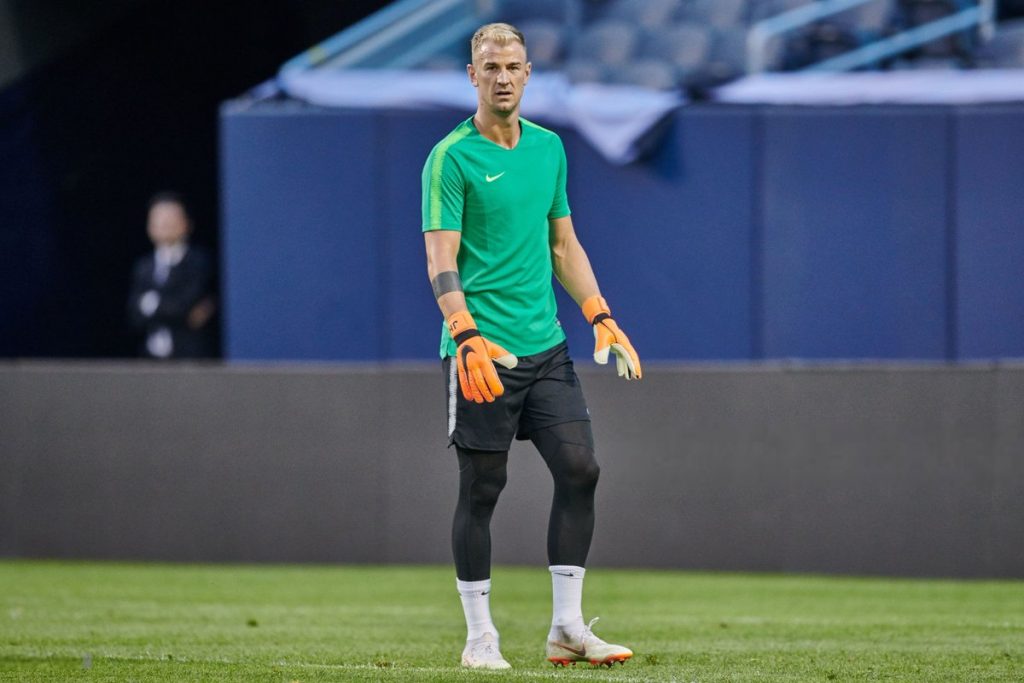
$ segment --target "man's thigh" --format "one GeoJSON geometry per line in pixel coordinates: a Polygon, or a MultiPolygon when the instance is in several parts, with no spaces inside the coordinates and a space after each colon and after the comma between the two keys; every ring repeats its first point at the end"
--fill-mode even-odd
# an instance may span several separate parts
{"type": "Polygon", "coordinates": [[[453,357],[446,357],[442,362],[446,383],[446,396],[449,446],[453,444],[465,449],[496,451],[507,451],[516,432],[531,377],[529,373],[517,369],[508,370],[500,366],[496,367],[506,391],[491,403],[476,403],[463,396],[458,380],[457,363],[453,357]]]}
{"type": "Polygon", "coordinates": [[[562,344],[555,348],[538,369],[537,377],[530,386],[525,398],[520,417],[517,438],[522,439],[530,439],[530,434],[540,429],[567,422],[584,421],[589,422],[590,417],[581,385],[568,352],[566,345],[562,344]]]}

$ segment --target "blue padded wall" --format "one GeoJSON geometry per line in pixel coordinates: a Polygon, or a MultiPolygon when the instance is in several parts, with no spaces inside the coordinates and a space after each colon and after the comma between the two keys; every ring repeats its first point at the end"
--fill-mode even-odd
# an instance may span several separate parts
{"type": "MultiPolygon", "coordinates": [[[[928,359],[1024,356],[1024,227],[1024,195],[1019,188],[1024,172],[1024,107],[976,108],[931,107],[797,108],[683,108],[671,122],[661,146],[646,160],[623,168],[609,165],[575,132],[560,130],[569,156],[569,196],[576,227],[614,311],[645,359],[694,360],[777,358],[907,358],[928,359]]],[[[461,111],[361,112],[315,109],[287,103],[225,110],[222,115],[223,224],[226,356],[230,359],[436,360],[441,320],[427,283],[420,215],[420,173],[429,149],[469,113],[461,111]]],[[[588,358],[593,339],[575,304],[556,285],[563,324],[576,358],[588,358]]]]}
{"type": "MultiPolygon", "coordinates": [[[[575,133],[563,133],[569,160],[568,192],[576,230],[589,255],[614,315],[647,359],[744,359],[752,354],[751,301],[751,240],[753,221],[754,156],[753,147],[754,113],[749,110],[693,110],[679,113],[657,153],[643,163],[612,167],[575,133]]],[[[563,319],[573,348],[593,344],[590,330],[563,319]]],[[[565,296],[560,303],[563,318],[580,318],[565,296]]]]}
{"type": "Polygon", "coordinates": [[[956,182],[956,322],[958,354],[963,358],[1024,357],[1024,199],[1024,117],[1020,107],[1006,108],[972,108],[961,111],[956,118],[956,135],[958,155],[956,182]]]}
{"type": "Polygon", "coordinates": [[[421,213],[421,171],[432,147],[466,117],[461,113],[439,113],[424,117],[421,113],[391,112],[381,115],[382,142],[378,152],[385,161],[383,173],[384,206],[379,234],[386,257],[381,265],[386,285],[383,291],[382,330],[387,356],[393,359],[439,358],[438,352],[442,321],[442,316],[435,302],[427,275],[421,213]]]}
{"type": "Polygon", "coordinates": [[[923,109],[813,109],[768,109],[764,115],[763,144],[763,278],[764,356],[771,357],[837,358],[944,358],[947,354],[946,276],[948,117],[942,111],[923,109]]]}
{"type": "Polygon", "coordinates": [[[260,111],[235,113],[222,117],[222,154],[225,356],[231,359],[380,359],[383,339],[381,328],[382,276],[379,267],[380,184],[382,161],[378,153],[378,122],[375,114],[306,110],[294,114],[260,111]]]}

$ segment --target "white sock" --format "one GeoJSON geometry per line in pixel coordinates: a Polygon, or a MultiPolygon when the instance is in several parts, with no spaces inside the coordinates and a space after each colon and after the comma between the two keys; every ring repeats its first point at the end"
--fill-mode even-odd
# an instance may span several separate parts
{"type": "Polygon", "coordinates": [[[457,579],[457,586],[461,599],[467,626],[467,640],[473,640],[480,637],[490,631],[497,639],[498,633],[492,621],[489,606],[489,597],[491,589],[491,579],[476,581],[462,581],[457,579]]]}
{"type": "Polygon", "coordinates": [[[585,569],[582,567],[566,565],[554,565],[549,567],[552,579],[553,612],[550,636],[554,638],[559,630],[575,634],[582,632],[584,626],[581,608],[583,584],[585,569]]]}

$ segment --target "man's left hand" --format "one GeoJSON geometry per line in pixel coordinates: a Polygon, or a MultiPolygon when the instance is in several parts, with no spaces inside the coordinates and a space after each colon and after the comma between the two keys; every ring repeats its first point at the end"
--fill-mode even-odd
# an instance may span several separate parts
{"type": "Polygon", "coordinates": [[[594,361],[601,365],[607,364],[610,351],[615,354],[617,373],[629,380],[642,378],[642,369],[638,355],[625,334],[611,317],[608,305],[604,298],[596,294],[584,301],[582,306],[584,315],[593,326],[595,339],[594,361]]]}

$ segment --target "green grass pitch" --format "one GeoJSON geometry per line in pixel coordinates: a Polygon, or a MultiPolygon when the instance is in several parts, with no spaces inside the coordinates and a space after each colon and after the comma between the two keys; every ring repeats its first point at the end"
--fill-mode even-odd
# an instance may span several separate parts
{"type": "Polygon", "coordinates": [[[510,673],[464,672],[457,665],[465,630],[450,567],[232,566],[43,562],[12,560],[0,562],[0,680],[35,681],[538,681],[1024,681],[1024,582],[904,580],[593,569],[588,575],[584,604],[587,617],[602,616],[595,630],[605,639],[632,647],[637,655],[623,667],[556,669],[542,659],[550,607],[550,581],[545,568],[496,568],[491,608],[501,632],[503,652],[514,668],[510,673]]]}

